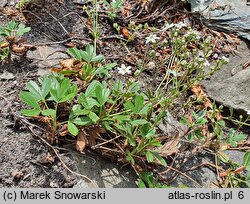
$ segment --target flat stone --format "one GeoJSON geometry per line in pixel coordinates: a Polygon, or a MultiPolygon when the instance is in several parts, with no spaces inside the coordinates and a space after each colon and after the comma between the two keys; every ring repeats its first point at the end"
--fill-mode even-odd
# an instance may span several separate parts
{"type": "Polygon", "coordinates": [[[3,71],[5,72],[0,75],[0,79],[7,80],[14,79],[15,78],[14,74],[6,71],[3,71]]]}
{"type": "Polygon", "coordinates": [[[249,32],[250,26],[250,7],[246,0],[188,0],[191,5],[192,12],[196,12],[200,13],[203,18],[203,21],[206,25],[214,30],[222,31],[228,33],[233,33],[237,35],[250,41],[250,36],[249,32]]]}
{"type": "Polygon", "coordinates": [[[8,1],[9,0],[0,0],[0,7],[3,7],[7,5],[8,1]]]}
{"type": "Polygon", "coordinates": [[[137,175],[134,173],[133,169],[127,167],[123,167],[123,168],[119,165],[109,160],[103,158],[96,154],[90,153],[92,154],[81,154],[72,151],[71,153],[75,164],[77,167],[79,173],[86,176],[92,180],[93,180],[95,184],[87,182],[81,179],[74,187],[87,188],[93,188],[97,187],[102,188],[136,188],[137,175]]]}
{"type": "Polygon", "coordinates": [[[33,62],[34,65],[36,65],[40,68],[49,68],[55,66],[57,66],[61,60],[69,58],[69,56],[64,52],[66,52],[66,48],[62,46],[40,46],[35,50],[31,51],[31,50],[27,52],[27,59],[33,62]]]}
{"type": "MultiPolygon", "coordinates": [[[[170,185],[174,187],[179,187],[183,186],[195,188],[210,188],[212,184],[212,182],[216,182],[217,178],[216,174],[214,170],[207,167],[200,167],[195,170],[190,171],[186,171],[193,167],[198,166],[204,163],[209,162],[214,163],[213,159],[209,155],[205,154],[199,154],[197,155],[192,157],[187,160],[183,166],[183,170],[182,168],[180,171],[185,173],[182,174],[178,174],[178,175],[173,181],[170,185]]],[[[176,172],[170,172],[171,174],[174,173],[178,173],[176,172]]],[[[168,176],[167,174],[166,177],[168,176]]]]}
{"type": "Polygon", "coordinates": [[[207,92],[208,96],[217,102],[229,108],[232,108],[242,114],[245,114],[250,108],[250,66],[245,69],[242,68],[242,65],[250,60],[250,54],[249,49],[246,43],[242,42],[242,43],[238,48],[239,54],[230,56],[229,64],[225,65],[222,69],[209,78],[203,81],[202,84],[207,92]],[[232,75],[232,69],[235,72],[232,75]]]}

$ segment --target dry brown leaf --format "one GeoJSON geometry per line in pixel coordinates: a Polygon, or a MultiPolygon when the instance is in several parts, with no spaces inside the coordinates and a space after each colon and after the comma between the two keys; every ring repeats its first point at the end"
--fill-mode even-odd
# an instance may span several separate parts
{"type": "Polygon", "coordinates": [[[75,59],[72,58],[70,59],[63,60],[59,62],[60,66],[63,68],[72,69],[70,68],[74,67],[74,65],[75,59]]]}
{"type": "Polygon", "coordinates": [[[195,85],[191,87],[191,89],[192,93],[196,95],[197,99],[205,98],[203,105],[206,107],[204,108],[208,108],[208,107],[212,109],[212,103],[205,93],[204,92],[201,86],[199,85],[195,85]]]}
{"type": "Polygon", "coordinates": [[[126,17],[129,17],[130,15],[131,8],[131,4],[128,2],[127,2],[123,10],[122,11],[122,15],[126,17]]]}
{"type": "Polygon", "coordinates": [[[242,68],[245,69],[249,66],[250,66],[250,61],[247,62],[242,65],[242,68]]]}
{"type": "Polygon", "coordinates": [[[100,136],[100,134],[105,133],[106,131],[103,127],[95,125],[93,126],[92,126],[87,129],[86,129],[88,141],[88,143],[90,147],[96,145],[96,138],[100,136]]]}
{"type": "Polygon", "coordinates": [[[1,42],[0,40],[0,48],[5,48],[9,46],[9,43],[7,42],[1,42]]]}
{"type": "Polygon", "coordinates": [[[87,142],[86,132],[84,130],[80,130],[80,131],[77,137],[76,150],[80,152],[81,153],[82,153],[86,146],[87,142]]]}
{"type": "Polygon", "coordinates": [[[121,28],[123,29],[121,30],[124,37],[126,38],[130,38],[131,34],[129,30],[128,29],[124,27],[125,28],[121,28]]]}
{"type": "Polygon", "coordinates": [[[177,137],[173,140],[169,141],[163,145],[160,149],[160,155],[164,157],[166,157],[178,152],[179,138],[180,137],[177,137]]]}
{"type": "Polygon", "coordinates": [[[26,51],[26,47],[22,46],[21,46],[14,44],[12,47],[12,51],[18,53],[24,53],[26,51]]]}

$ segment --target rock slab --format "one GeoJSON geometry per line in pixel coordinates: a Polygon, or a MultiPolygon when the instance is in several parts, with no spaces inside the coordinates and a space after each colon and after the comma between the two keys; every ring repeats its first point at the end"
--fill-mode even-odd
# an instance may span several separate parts
{"type": "Polygon", "coordinates": [[[242,65],[250,60],[250,52],[247,44],[243,42],[238,48],[239,54],[230,57],[230,62],[222,68],[219,72],[215,73],[212,77],[208,78],[202,82],[206,92],[207,92],[208,96],[217,102],[229,108],[232,108],[242,114],[246,114],[250,109],[250,67],[243,69],[242,65]],[[234,73],[231,71],[234,70],[234,73]]]}

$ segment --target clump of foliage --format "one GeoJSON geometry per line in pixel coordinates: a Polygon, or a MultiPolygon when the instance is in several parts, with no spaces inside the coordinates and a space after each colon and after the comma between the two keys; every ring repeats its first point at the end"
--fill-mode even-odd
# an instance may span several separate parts
{"type": "MultiPolygon", "coordinates": [[[[104,153],[122,163],[130,163],[134,168],[140,179],[138,185],[140,187],[168,187],[159,183],[154,173],[148,171],[158,167],[168,167],[168,156],[161,151],[165,141],[160,138],[158,125],[168,117],[169,110],[173,109],[176,100],[185,94],[207,76],[211,75],[228,61],[220,57],[212,66],[209,62],[212,53],[211,42],[211,37],[201,38],[198,32],[183,24],[167,25],[165,29],[168,33],[171,40],[162,39],[155,34],[153,28],[143,27],[150,33],[145,40],[146,48],[145,55],[142,61],[138,63],[135,73],[131,66],[122,65],[116,69],[120,75],[133,75],[133,78],[122,80],[123,76],[114,80],[104,80],[110,78],[110,71],[118,64],[114,63],[106,63],[104,56],[96,53],[96,45],[98,37],[96,7],[93,16],[94,21],[93,28],[94,45],[87,45],[85,51],[74,47],[67,51],[74,57],[61,63],[62,68],[52,70],[59,73],[51,73],[41,78],[37,82],[33,81],[28,82],[25,90],[20,92],[20,97],[29,108],[21,111],[24,116],[37,118],[45,123],[48,129],[48,138],[51,142],[58,141],[62,136],[69,135],[77,137],[77,150],[83,152],[86,146],[104,153]],[[142,86],[140,79],[143,73],[150,66],[153,70],[152,83],[142,86]],[[171,54],[161,58],[155,52],[169,49],[171,54]],[[164,70],[160,82],[156,80],[157,74],[164,70]]],[[[220,114],[221,109],[209,102],[204,111],[200,108],[191,111],[190,115],[181,115],[181,121],[188,129],[183,138],[189,142],[196,142],[207,147],[223,140],[225,123],[220,114]]],[[[228,143],[233,147],[237,146],[239,142],[244,141],[246,137],[231,130],[229,136],[228,143]]],[[[111,7],[110,18],[116,18],[115,11],[122,6],[120,0],[105,3],[111,7]]],[[[204,103],[204,99],[197,98],[194,103],[204,103]]],[[[188,103],[187,111],[191,109],[188,103]]],[[[249,166],[245,158],[245,165],[249,166]]]]}
{"type": "Polygon", "coordinates": [[[24,24],[15,22],[16,21],[11,21],[4,26],[0,26],[0,61],[2,61],[10,57],[11,51],[18,52],[24,52],[25,48],[23,47],[19,47],[18,45],[18,41],[23,35],[31,30],[30,27],[26,27],[24,24]]]}

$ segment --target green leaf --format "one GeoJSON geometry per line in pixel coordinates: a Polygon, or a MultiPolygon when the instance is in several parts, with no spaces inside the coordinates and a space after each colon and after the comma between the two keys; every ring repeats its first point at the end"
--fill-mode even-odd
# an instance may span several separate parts
{"type": "Polygon", "coordinates": [[[26,27],[25,25],[21,23],[21,25],[20,23],[16,32],[17,37],[18,36],[21,36],[30,31],[32,29],[30,27],[26,27]]]}
{"type": "Polygon", "coordinates": [[[147,151],[146,154],[146,158],[149,163],[153,162],[154,158],[154,154],[150,151],[147,151]]]}
{"type": "Polygon", "coordinates": [[[186,125],[190,125],[190,124],[187,118],[183,117],[181,117],[180,122],[182,124],[186,125]]]}
{"type": "Polygon", "coordinates": [[[133,157],[129,151],[126,152],[126,157],[127,161],[131,162],[132,165],[135,165],[135,161],[133,157]]]}
{"type": "Polygon", "coordinates": [[[138,96],[136,96],[135,99],[135,103],[134,104],[135,108],[135,112],[138,113],[140,113],[138,112],[142,109],[144,102],[144,97],[140,95],[138,96]]]}
{"type": "Polygon", "coordinates": [[[161,164],[166,167],[167,165],[167,164],[164,158],[159,155],[159,154],[155,152],[151,152],[153,153],[155,158],[160,161],[161,164]]]}
{"type": "Polygon", "coordinates": [[[195,124],[198,125],[202,125],[207,123],[207,119],[203,118],[198,118],[200,119],[196,120],[195,124]]]}
{"type": "Polygon", "coordinates": [[[130,93],[135,93],[139,91],[140,89],[140,82],[138,81],[133,83],[129,86],[129,87],[127,92],[130,93]]]}
{"type": "Polygon", "coordinates": [[[75,97],[75,93],[71,93],[67,95],[65,95],[60,99],[59,103],[63,103],[63,102],[67,101],[71,102],[74,98],[75,97]]]}
{"type": "Polygon", "coordinates": [[[133,126],[136,126],[143,125],[147,123],[148,123],[148,121],[144,119],[136,119],[138,120],[134,120],[130,122],[133,126]]]}
{"type": "Polygon", "coordinates": [[[88,115],[90,111],[91,110],[85,109],[77,109],[79,110],[74,110],[73,112],[75,116],[84,115],[88,115]]]}
{"type": "Polygon", "coordinates": [[[144,115],[148,114],[149,111],[151,107],[151,104],[148,104],[146,105],[140,110],[138,114],[140,115],[144,115]]]}
{"type": "Polygon", "coordinates": [[[91,59],[91,62],[99,62],[105,59],[103,55],[98,55],[94,57],[91,59]]]}
{"type": "Polygon", "coordinates": [[[40,113],[41,110],[34,109],[30,110],[26,109],[27,110],[23,110],[21,111],[22,115],[29,117],[37,116],[41,114],[40,113]]]}
{"type": "Polygon", "coordinates": [[[29,81],[31,82],[28,82],[26,86],[29,91],[33,94],[35,98],[39,101],[39,100],[43,100],[45,98],[42,96],[42,92],[40,88],[37,84],[37,83],[33,81],[29,81]]]}
{"type": "Polygon", "coordinates": [[[131,120],[129,115],[116,115],[118,116],[113,116],[112,119],[116,120],[120,123],[124,122],[125,121],[130,121],[131,120]]]}
{"type": "Polygon", "coordinates": [[[96,100],[92,98],[87,98],[82,92],[78,98],[78,101],[84,108],[89,109],[90,109],[95,106],[99,107],[100,105],[96,100]]]}
{"type": "Polygon", "coordinates": [[[91,96],[95,97],[96,95],[95,94],[95,90],[98,85],[100,85],[100,82],[95,80],[91,82],[87,88],[85,94],[86,97],[90,97],[91,96]]]}
{"type": "Polygon", "coordinates": [[[88,117],[80,117],[76,118],[73,120],[72,121],[74,124],[82,126],[86,126],[92,124],[92,120],[88,117]]]}
{"type": "Polygon", "coordinates": [[[59,91],[59,82],[54,78],[52,78],[53,80],[51,84],[50,91],[51,98],[58,103],[60,100],[59,93],[58,95],[59,91]]]}
{"type": "Polygon", "coordinates": [[[153,147],[158,147],[162,146],[161,142],[159,140],[153,139],[155,140],[150,141],[150,145],[155,146],[153,147]]]}
{"type": "Polygon", "coordinates": [[[38,110],[39,108],[40,110],[40,107],[37,101],[38,101],[37,98],[34,98],[33,94],[29,93],[31,92],[21,91],[19,95],[20,98],[28,105],[38,110]]]}
{"type": "Polygon", "coordinates": [[[53,109],[46,109],[42,111],[42,115],[47,116],[56,116],[56,111],[53,109]]]}
{"type": "Polygon", "coordinates": [[[94,112],[90,112],[89,115],[88,115],[91,120],[95,123],[100,119],[94,112]]]}
{"type": "Polygon", "coordinates": [[[71,123],[73,122],[68,121],[68,127],[67,125],[68,129],[69,133],[70,133],[75,136],[78,135],[79,131],[75,124],[71,123]]]}
{"type": "Polygon", "coordinates": [[[138,188],[146,188],[146,186],[142,179],[139,179],[138,184],[138,188]]]}
{"type": "Polygon", "coordinates": [[[130,110],[134,112],[135,108],[133,104],[129,99],[124,105],[124,106],[126,110],[130,110]]]}
{"type": "Polygon", "coordinates": [[[250,173],[248,176],[247,174],[246,181],[248,186],[250,189],[250,173]]]}
{"type": "Polygon", "coordinates": [[[110,94],[110,90],[107,88],[103,88],[99,85],[98,85],[95,90],[96,96],[96,97],[98,101],[101,106],[105,104],[107,101],[110,94]]]}
{"type": "Polygon", "coordinates": [[[247,135],[241,134],[236,135],[234,136],[234,140],[237,142],[239,142],[243,141],[247,139],[247,135]]]}
{"type": "Polygon", "coordinates": [[[77,59],[77,60],[81,62],[82,60],[80,50],[76,48],[69,48],[68,50],[73,57],[77,59]]]}
{"type": "Polygon", "coordinates": [[[50,90],[51,81],[50,78],[48,78],[47,76],[43,78],[42,81],[42,85],[41,94],[44,99],[45,99],[48,94],[50,90]]]}
{"type": "Polygon", "coordinates": [[[244,165],[249,172],[250,170],[250,152],[249,152],[245,153],[245,154],[243,158],[243,167],[244,165]]]}
{"type": "Polygon", "coordinates": [[[60,83],[57,95],[60,103],[61,100],[64,96],[70,87],[70,79],[68,78],[64,78],[62,82],[60,83]]]}

